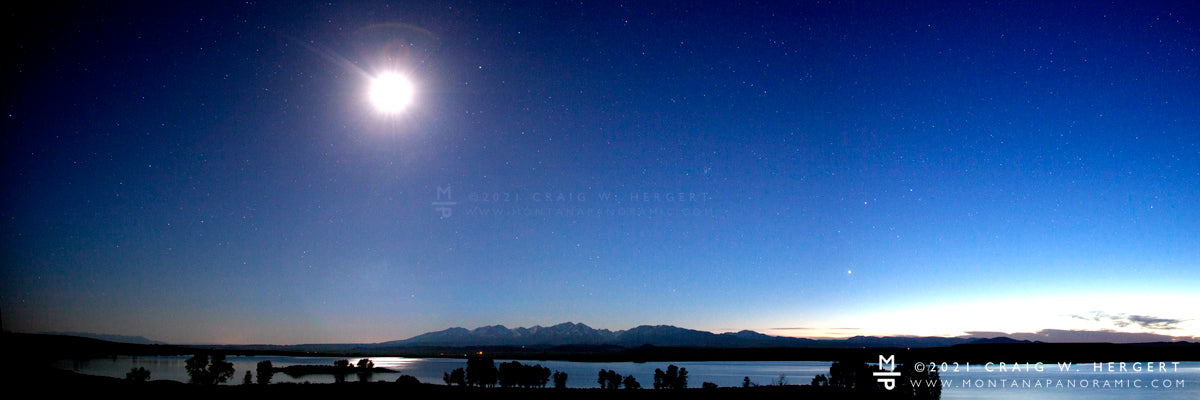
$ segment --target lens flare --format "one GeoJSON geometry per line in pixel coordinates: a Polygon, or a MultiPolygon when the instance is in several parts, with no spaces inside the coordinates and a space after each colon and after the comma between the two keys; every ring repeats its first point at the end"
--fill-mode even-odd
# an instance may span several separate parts
{"type": "Polygon", "coordinates": [[[405,76],[393,73],[384,73],[375,78],[371,85],[369,94],[370,100],[377,110],[381,112],[390,114],[400,112],[406,109],[412,102],[414,97],[415,90],[413,85],[405,76]]]}

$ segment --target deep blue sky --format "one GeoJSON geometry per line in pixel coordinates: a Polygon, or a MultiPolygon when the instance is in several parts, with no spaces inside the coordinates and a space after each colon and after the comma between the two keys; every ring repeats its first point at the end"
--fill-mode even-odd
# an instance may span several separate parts
{"type": "Polygon", "coordinates": [[[529,326],[574,321],[612,330],[657,323],[715,331],[750,329],[775,335],[818,336],[1079,330],[1200,337],[1200,68],[1200,12],[1194,2],[805,2],[796,6],[726,2],[486,2],[109,4],[95,1],[30,11],[6,7],[0,298],[4,330],[75,331],[138,335],[171,342],[276,343],[384,341],[453,326],[529,326]],[[417,86],[415,102],[400,115],[382,115],[366,100],[370,77],[386,71],[404,72],[417,86]]]}

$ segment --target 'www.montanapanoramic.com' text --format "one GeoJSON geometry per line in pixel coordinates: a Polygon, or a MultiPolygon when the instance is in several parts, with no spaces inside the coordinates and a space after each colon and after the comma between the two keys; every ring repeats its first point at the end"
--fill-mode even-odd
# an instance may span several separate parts
{"type": "Polygon", "coordinates": [[[910,384],[915,388],[927,387],[958,388],[1036,389],[1175,389],[1186,387],[1186,379],[1060,379],[990,378],[971,379],[910,380],[910,384]]]}

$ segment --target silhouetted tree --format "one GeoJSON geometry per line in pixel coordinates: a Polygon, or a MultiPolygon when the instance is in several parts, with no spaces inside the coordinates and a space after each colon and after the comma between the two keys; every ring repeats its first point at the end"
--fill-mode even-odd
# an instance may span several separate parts
{"type": "Polygon", "coordinates": [[[553,375],[554,387],[558,389],[562,389],[566,388],[566,383],[568,378],[568,374],[564,372],[555,372],[553,375]]]}
{"type": "Polygon", "coordinates": [[[536,387],[544,387],[549,380],[551,373],[549,369],[541,366],[540,364],[536,365],[519,365],[517,372],[517,385],[527,388],[536,387]]]}
{"type": "Polygon", "coordinates": [[[350,368],[350,363],[348,359],[341,359],[339,360],[335,360],[334,363],[335,370],[334,374],[335,383],[345,383],[345,375],[349,373],[350,368]]]}
{"type": "Polygon", "coordinates": [[[626,389],[642,389],[640,384],[633,375],[628,375],[630,376],[625,377],[622,383],[623,383],[626,389]]]}
{"type": "MultiPolygon", "coordinates": [[[[879,371],[864,362],[851,360],[844,360],[831,364],[829,378],[822,374],[813,378],[812,385],[817,387],[826,386],[851,390],[861,393],[870,393],[879,394],[887,389],[877,381],[873,373],[879,371]]],[[[897,398],[911,398],[925,400],[935,400],[940,398],[941,388],[940,376],[937,371],[924,370],[920,373],[906,363],[898,363],[893,371],[900,372],[900,376],[895,378],[895,388],[888,394],[897,398]]]]}
{"type": "Polygon", "coordinates": [[[492,358],[469,358],[467,362],[466,375],[466,380],[468,385],[484,387],[490,387],[495,386],[497,379],[498,371],[492,358]]]}
{"type": "Polygon", "coordinates": [[[252,374],[251,371],[246,371],[243,381],[243,385],[251,385],[253,382],[252,374]]]}
{"type": "Polygon", "coordinates": [[[654,389],[685,389],[687,386],[687,372],[686,368],[680,368],[672,364],[668,366],[666,372],[660,369],[656,369],[654,377],[654,389]]]}
{"type": "Polygon", "coordinates": [[[897,365],[895,371],[900,371],[903,375],[897,379],[895,391],[901,393],[910,395],[913,399],[930,400],[940,399],[941,390],[940,373],[934,368],[923,369],[919,372],[908,363],[897,365]]]}
{"type": "Polygon", "coordinates": [[[537,387],[544,387],[549,381],[551,374],[550,370],[540,365],[524,365],[516,361],[501,363],[497,371],[497,379],[501,387],[509,387],[518,386],[526,388],[537,387]]]}
{"type": "Polygon", "coordinates": [[[752,383],[749,377],[747,376],[745,376],[743,382],[742,386],[743,388],[747,388],[751,387],[752,383]]]}
{"type": "Polygon", "coordinates": [[[787,379],[785,374],[780,374],[778,378],[775,383],[777,387],[778,386],[782,387],[787,385],[787,379]]]}
{"type": "Polygon", "coordinates": [[[447,386],[451,385],[466,386],[467,382],[465,378],[465,370],[462,368],[458,368],[449,373],[444,373],[443,379],[447,386]]]}
{"type": "Polygon", "coordinates": [[[600,369],[597,381],[601,388],[610,389],[618,389],[622,383],[622,376],[618,374],[613,370],[608,370],[600,369]]]}
{"type": "Polygon", "coordinates": [[[402,375],[394,381],[398,384],[408,386],[419,385],[420,381],[416,377],[409,375],[402,375]]]}
{"type": "Polygon", "coordinates": [[[498,384],[503,388],[508,388],[517,385],[522,364],[516,361],[501,363],[498,368],[497,375],[498,384]]]}
{"type": "Polygon", "coordinates": [[[274,373],[274,369],[271,360],[265,360],[257,363],[256,367],[257,377],[257,383],[263,385],[269,384],[272,378],[274,373]]]}
{"type": "Polygon", "coordinates": [[[232,363],[225,361],[225,356],[222,354],[216,354],[212,356],[211,363],[207,354],[199,353],[188,359],[185,363],[185,367],[192,383],[203,385],[215,385],[225,382],[233,376],[234,372],[234,368],[232,363]]]}
{"type": "Polygon", "coordinates": [[[196,384],[204,384],[211,380],[208,377],[208,356],[205,354],[196,354],[192,357],[185,361],[185,369],[189,376],[190,382],[196,384]]]}
{"type": "Polygon", "coordinates": [[[853,389],[856,387],[859,373],[869,373],[867,364],[855,361],[839,361],[832,364],[830,368],[830,372],[828,380],[829,386],[838,388],[853,389]]]}
{"type": "Polygon", "coordinates": [[[549,381],[551,377],[551,369],[537,365],[535,370],[533,371],[535,384],[540,388],[544,388],[549,381]]]}
{"type": "Polygon", "coordinates": [[[360,382],[369,382],[371,377],[373,373],[374,364],[372,360],[365,358],[361,358],[357,363],[357,369],[356,373],[360,382]]]}
{"type": "Polygon", "coordinates": [[[126,380],[137,383],[143,383],[148,381],[150,377],[150,372],[143,367],[138,367],[136,368],[132,368],[131,371],[126,374],[126,380]]]}

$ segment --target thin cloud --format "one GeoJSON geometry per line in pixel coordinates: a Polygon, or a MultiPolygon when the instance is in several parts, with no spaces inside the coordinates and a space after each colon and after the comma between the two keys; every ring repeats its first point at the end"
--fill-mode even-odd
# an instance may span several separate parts
{"type": "Polygon", "coordinates": [[[1090,316],[1086,316],[1075,314],[1069,314],[1068,316],[1072,318],[1077,319],[1088,321],[1097,321],[1095,322],[1101,321],[1103,313],[1097,312],[1092,312],[1090,316]]]}
{"type": "Polygon", "coordinates": [[[1135,325],[1148,330],[1177,330],[1181,328],[1179,325],[1190,320],[1184,319],[1164,318],[1152,316],[1141,315],[1111,314],[1097,311],[1093,311],[1088,315],[1069,314],[1068,317],[1081,320],[1097,322],[1107,322],[1118,328],[1123,328],[1135,325]]]}
{"type": "Polygon", "coordinates": [[[966,332],[968,338],[983,338],[1006,337],[1018,340],[1038,341],[1052,343],[1076,343],[1080,342],[1099,343],[1137,343],[1187,341],[1194,341],[1200,338],[1183,336],[1173,336],[1144,332],[1122,332],[1111,330],[1078,330],[1044,329],[1036,332],[1016,332],[1010,333],[991,331],[974,331],[966,332]]]}
{"type": "Polygon", "coordinates": [[[1180,324],[1187,321],[1182,319],[1159,318],[1155,317],[1139,315],[1132,315],[1126,318],[1129,321],[1147,329],[1158,330],[1175,330],[1180,329],[1180,324]]]}

